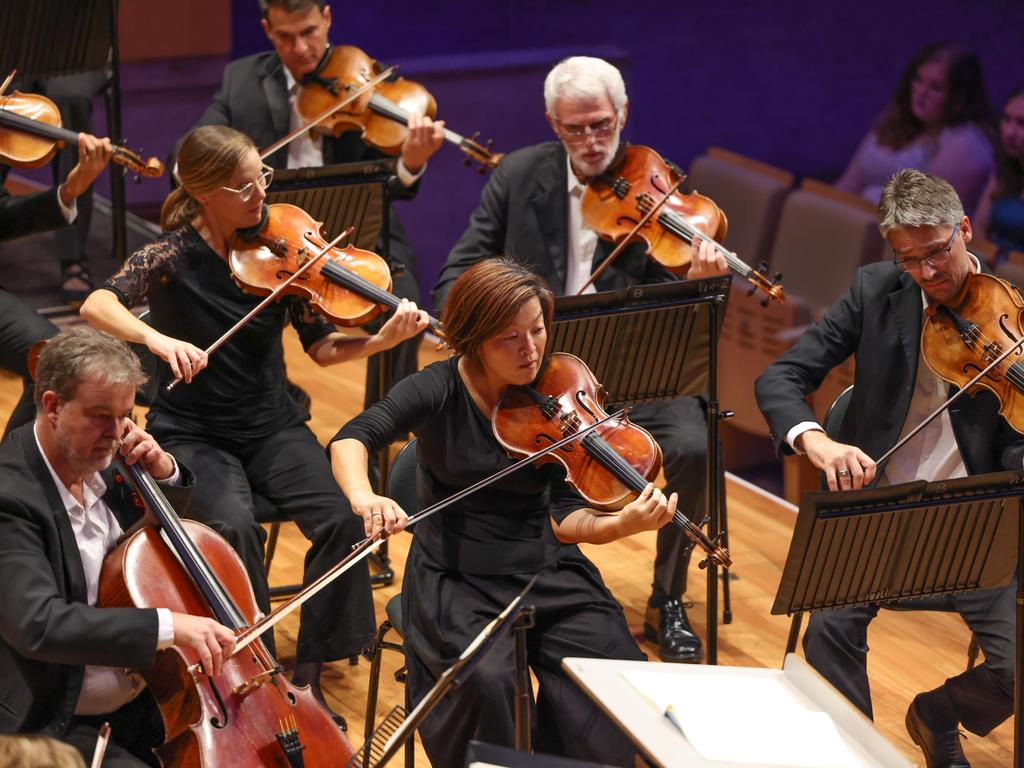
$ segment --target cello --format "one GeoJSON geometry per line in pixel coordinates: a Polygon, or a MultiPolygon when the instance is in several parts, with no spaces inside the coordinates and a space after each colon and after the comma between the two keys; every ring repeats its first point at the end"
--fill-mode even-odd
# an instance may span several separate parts
{"type": "MultiPolygon", "coordinates": [[[[141,672],[159,706],[166,733],[165,743],[156,750],[164,766],[217,766],[311,768],[342,765],[355,753],[345,736],[306,686],[296,686],[284,679],[283,670],[258,638],[225,661],[221,673],[214,678],[204,673],[193,648],[173,646],[158,652],[153,667],[141,672]]],[[[100,578],[98,605],[104,607],[168,608],[176,612],[210,616],[240,634],[259,619],[259,610],[242,562],[225,540],[205,525],[180,519],[147,471],[136,464],[119,463],[119,472],[128,478],[149,514],[143,520],[157,525],[137,525],[105,559],[100,578]]]]}

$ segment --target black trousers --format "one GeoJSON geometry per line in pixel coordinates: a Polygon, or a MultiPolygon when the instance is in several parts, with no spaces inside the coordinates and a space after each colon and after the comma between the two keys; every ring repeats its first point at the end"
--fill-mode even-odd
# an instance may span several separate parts
{"type": "MultiPolygon", "coordinates": [[[[692,520],[699,521],[704,518],[707,457],[707,431],[704,399],[699,397],[685,397],[636,407],[631,416],[632,420],[652,433],[662,449],[666,482],[665,493],[679,493],[678,508],[692,520]]],[[[678,525],[668,524],[658,531],[653,577],[653,594],[655,604],[671,598],[680,599],[686,589],[688,568],[692,550],[689,540],[678,525]]]]}
{"type": "MultiPolygon", "coordinates": [[[[536,607],[536,626],[528,631],[528,660],[539,684],[534,714],[535,749],[539,752],[585,759],[611,765],[633,765],[635,750],[631,743],[560,667],[566,656],[646,660],[631,635],[621,608],[604,586],[595,567],[578,554],[542,572],[524,602],[536,607]]],[[[476,634],[518,594],[532,574],[487,577],[456,573],[419,570],[414,574],[415,586],[409,584],[410,572],[407,568],[402,605],[407,627],[406,659],[409,675],[407,683],[412,702],[419,702],[476,634]]],[[[450,693],[424,722],[419,731],[432,766],[463,766],[468,742],[473,739],[503,746],[514,746],[514,637],[509,633],[487,656],[459,688],[450,693]]]]}
{"type": "Polygon", "coordinates": [[[33,398],[33,383],[27,368],[27,354],[33,344],[43,339],[50,338],[58,332],[57,327],[9,291],[0,288],[0,367],[23,378],[23,390],[21,398],[8,418],[4,436],[13,429],[33,420],[35,413],[33,398]]]}
{"type": "MultiPolygon", "coordinates": [[[[295,522],[311,544],[305,559],[304,584],[314,580],[349,553],[353,544],[364,538],[362,520],[354,514],[333,477],[327,456],[311,431],[304,424],[288,428],[251,444],[215,445],[163,428],[159,413],[148,425],[160,444],[192,469],[197,476],[187,516],[211,526],[235,548],[245,565],[261,609],[269,611],[269,593],[263,559],[265,533],[254,517],[253,492],[262,495],[295,522]]],[[[367,566],[365,562],[354,567],[303,605],[296,651],[296,661],[331,661],[354,656],[371,641],[376,626],[367,566]]]]}
{"type": "Polygon", "coordinates": [[[100,728],[105,721],[111,725],[111,737],[104,755],[103,768],[143,768],[147,766],[160,766],[153,750],[163,742],[164,730],[159,710],[148,690],[143,690],[135,699],[110,714],[73,717],[66,732],[57,738],[72,745],[83,755],[86,765],[90,765],[100,728]]]}
{"type": "MultiPolygon", "coordinates": [[[[1015,661],[1015,602],[1016,582],[1016,578],[1007,587],[963,593],[952,597],[957,611],[977,637],[984,655],[984,663],[945,681],[944,686],[959,720],[967,730],[979,735],[985,735],[1013,714],[1013,692],[1015,661]]],[[[867,671],[867,627],[880,610],[877,603],[813,613],[802,643],[807,661],[871,719],[873,715],[867,671]]]]}
{"type": "MultiPolygon", "coordinates": [[[[71,131],[93,133],[92,123],[93,97],[101,91],[106,82],[105,72],[100,70],[78,74],[46,79],[41,83],[44,93],[55,102],[61,114],[63,126],[71,131]]],[[[73,224],[54,230],[58,255],[62,265],[86,260],[85,250],[91,223],[93,207],[93,188],[91,187],[75,201],[78,214],[73,224]]],[[[65,180],[78,161],[77,145],[69,142],[58,153],[53,165],[54,183],[59,184],[65,180]]]]}

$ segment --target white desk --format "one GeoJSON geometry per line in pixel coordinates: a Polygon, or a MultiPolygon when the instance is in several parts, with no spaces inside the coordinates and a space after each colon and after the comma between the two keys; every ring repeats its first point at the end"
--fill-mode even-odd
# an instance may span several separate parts
{"type": "MultiPolygon", "coordinates": [[[[693,680],[695,676],[728,675],[738,678],[776,678],[796,700],[813,709],[827,713],[832,718],[842,739],[863,765],[908,768],[913,765],[880,734],[863,714],[854,707],[800,658],[790,653],[782,670],[759,668],[654,663],[586,658],[565,658],[562,663],[567,672],[630,738],[649,761],[661,768],[673,768],[677,766],[719,768],[738,768],[755,764],[706,760],[689,742],[620,672],[634,670],[652,670],[679,677],[679,686],[684,697],[688,679],[693,680]]],[[[743,723],[730,722],[730,734],[743,739],[743,723]]],[[[727,723],[730,719],[730,712],[725,711],[720,714],[727,723]]]]}

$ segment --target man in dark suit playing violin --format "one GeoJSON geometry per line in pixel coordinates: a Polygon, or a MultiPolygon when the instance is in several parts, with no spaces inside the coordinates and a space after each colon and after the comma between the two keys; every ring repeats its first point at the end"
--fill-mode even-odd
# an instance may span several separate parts
{"type": "Polygon", "coordinates": [[[74,327],[50,340],[39,359],[35,395],[37,420],[14,431],[0,449],[0,599],[0,733],[40,732],[68,742],[90,757],[100,724],[110,721],[113,741],[104,766],[138,766],[155,763],[147,750],[161,742],[162,725],[150,696],[139,696],[143,682],[130,671],[151,666],[157,651],[173,644],[193,647],[209,669],[217,670],[234,645],[234,633],[213,620],[164,610],[95,607],[103,558],[141,513],[128,484],[108,466],[118,450],[128,463],[138,462],[163,485],[169,498],[180,508],[186,504],[194,476],[159,447],[152,437],[129,421],[137,387],[145,380],[139,361],[124,343],[93,329],[74,327]]]}
{"type": "MultiPolygon", "coordinates": [[[[951,385],[935,376],[921,358],[920,339],[925,307],[951,300],[971,274],[982,270],[979,260],[966,250],[973,230],[954,189],[942,179],[912,169],[896,173],[883,188],[879,209],[879,228],[893,250],[893,261],[862,266],[849,289],[797,343],[757,379],[756,394],[779,451],[804,453],[826,476],[830,489],[855,490],[876,481],[887,485],[915,480],[940,480],[1024,467],[1024,439],[999,415],[999,400],[988,390],[961,399],[893,455],[879,474],[872,456],[880,456],[947,399],[951,385]],[[828,438],[804,400],[831,369],[856,354],[855,384],[848,410],[835,440],[828,438]]],[[[954,606],[977,636],[985,655],[984,663],[913,699],[907,714],[907,729],[925,754],[928,766],[965,766],[957,725],[984,736],[1013,713],[1015,581],[1003,588],[953,595],[954,606]]],[[[872,709],[867,672],[867,629],[879,606],[867,605],[813,613],[804,641],[806,659],[870,718],[872,709]]]]}
{"type": "MultiPolygon", "coordinates": [[[[0,185],[0,240],[11,239],[60,227],[76,220],[77,214],[76,200],[85,193],[106,166],[112,154],[111,142],[86,134],[79,134],[78,162],[62,184],[34,194],[13,196],[0,185]]],[[[34,343],[57,333],[56,327],[13,293],[0,286],[0,368],[18,375],[24,379],[23,395],[8,418],[4,437],[13,429],[31,420],[34,410],[32,403],[32,384],[26,365],[26,355],[34,343]]]]}
{"type": "MultiPolygon", "coordinates": [[[[627,118],[628,104],[621,74],[609,62],[589,57],[574,57],[561,62],[548,75],[544,87],[548,121],[559,140],[529,147],[505,156],[483,191],[479,208],[472,214],[469,227],[451,252],[434,289],[435,306],[440,307],[456,278],[478,259],[503,253],[522,261],[545,278],[556,295],[574,295],[614,249],[612,244],[603,240],[581,218],[581,201],[587,180],[604,172],[619,158],[621,133],[627,118]]],[[[702,519],[707,436],[703,400],[695,396],[636,407],[631,418],[652,432],[663,450],[667,492],[678,492],[681,507],[691,519],[702,519]]],[[[682,602],[691,550],[678,525],[659,529],[653,584],[645,625],[647,637],[658,642],[662,661],[696,662],[704,655],[701,642],[690,626],[682,602]]],[[[629,245],[595,282],[598,291],[676,279],[646,255],[643,244],[629,245]]],[[[702,240],[695,249],[690,278],[726,273],[725,261],[702,240]]]]}
{"type": "MultiPolygon", "coordinates": [[[[300,87],[320,88],[315,73],[330,51],[328,36],[332,20],[331,9],[324,0],[260,0],[263,14],[262,26],[275,51],[252,55],[229,64],[225,70],[222,85],[197,125],[217,124],[230,126],[248,135],[257,147],[265,148],[305,123],[296,110],[300,87]]],[[[334,137],[309,131],[265,160],[273,168],[299,168],[386,158],[386,154],[364,142],[356,130],[334,137]]],[[[409,122],[409,132],[398,159],[395,180],[388,191],[391,198],[412,199],[429,160],[443,142],[444,121],[433,122],[429,117],[411,116],[409,122]]],[[[417,303],[421,301],[413,250],[398,215],[390,211],[388,254],[394,278],[393,294],[417,303]]],[[[417,369],[418,336],[392,351],[395,380],[417,369]]],[[[367,405],[377,400],[378,368],[375,357],[368,364],[367,405]]]]}

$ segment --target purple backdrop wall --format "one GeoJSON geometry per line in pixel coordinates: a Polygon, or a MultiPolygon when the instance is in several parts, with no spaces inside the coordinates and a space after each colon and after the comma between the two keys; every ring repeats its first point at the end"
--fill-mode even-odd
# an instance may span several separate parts
{"type": "MultiPolygon", "coordinates": [[[[1020,30],[1024,28],[1024,4],[1016,2],[961,3],[948,0],[843,3],[738,1],[702,2],[666,1],[623,3],[610,0],[498,0],[486,3],[454,0],[439,4],[391,2],[386,11],[369,4],[334,3],[333,41],[354,43],[433,89],[451,128],[495,137],[495,147],[506,150],[550,138],[542,116],[541,82],[549,65],[572,52],[603,52],[624,66],[631,105],[628,139],[654,147],[684,167],[710,144],[720,145],[806,175],[828,178],[836,176],[873,118],[885,104],[906,62],[918,47],[937,38],[955,38],[980,51],[992,100],[998,108],[1011,88],[1024,80],[1020,30]]],[[[481,180],[459,169],[456,151],[437,155],[417,200],[398,209],[416,245],[425,292],[476,202],[481,180]]],[[[268,48],[260,27],[256,0],[234,0],[234,57],[268,48]]]]}

